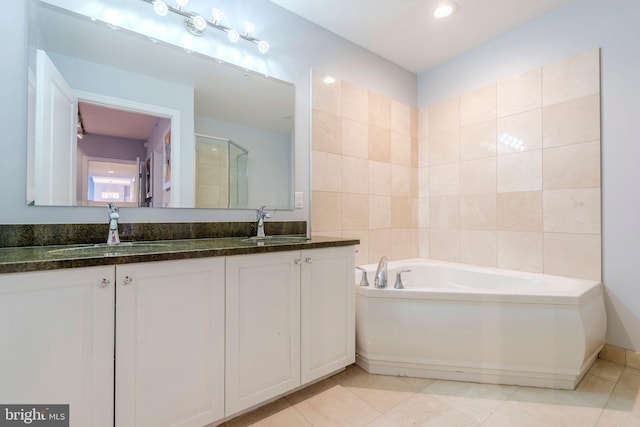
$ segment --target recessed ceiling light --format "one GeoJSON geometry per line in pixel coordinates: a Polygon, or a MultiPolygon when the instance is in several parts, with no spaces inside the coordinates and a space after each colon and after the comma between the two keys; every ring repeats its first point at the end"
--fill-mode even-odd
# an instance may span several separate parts
{"type": "Polygon", "coordinates": [[[328,75],[329,76],[324,77],[323,82],[327,84],[331,84],[335,83],[336,79],[332,76],[328,75]]]}
{"type": "Polygon", "coordinates": [[[445,2],[437,6],[432,15],[436,18],[443,18],[447,17],[451,15],[457,11],[457,4],[450,2],[445,2]]]}

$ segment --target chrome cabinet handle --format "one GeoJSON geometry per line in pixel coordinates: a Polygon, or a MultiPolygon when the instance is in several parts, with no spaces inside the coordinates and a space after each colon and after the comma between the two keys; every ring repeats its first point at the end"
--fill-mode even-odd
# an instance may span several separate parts
{"type": "Polygon", "coordinates": [[[297,258],[299,259],[295,259],[294,262],[294,264],[299,265],[301,263],[301,259],[297,258]]]}
{"type": "Polygon", "coordinates": [[[307,257],[306,259],[305,257],[305,262],[310,264],[311,262],[312,264],[312,260],[311,257],[307,257]]]}
{"type": "Polygon", "coordinates": [[[100,288],[104,288],[107,287],[110,283],[109,279],[103,278],[102,279],[98,284],[99,289],[100,288]]]}
{"type": "Polygon", "coordinates": [[[127,285],[131,283],[133,281],[132,277],[128,276],[125,276],[123,280],[123,285],[127,285]]]}

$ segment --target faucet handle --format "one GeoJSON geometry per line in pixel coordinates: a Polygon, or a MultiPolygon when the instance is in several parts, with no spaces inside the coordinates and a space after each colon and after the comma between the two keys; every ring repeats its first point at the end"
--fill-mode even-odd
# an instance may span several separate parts
{"type": "Polygon", "coordinates": [[[409,269],[404,269],[406,270],[401,270],[397,272],[396,277],[396,281],[394,285],[394,288],[397,289],[405,289],[402,281],[401,274],[405,272],[411,272],[411,270],[409,269]]]}
{"type": "Polygon", "coordinates": [[[369,285],[368,279],[367,276],[367,270],[362,267],[358,266],[355,268],[361,271],[362,271],[362,276],[360,284],[360,286],[364,287],[368,287],[369,285]]]}

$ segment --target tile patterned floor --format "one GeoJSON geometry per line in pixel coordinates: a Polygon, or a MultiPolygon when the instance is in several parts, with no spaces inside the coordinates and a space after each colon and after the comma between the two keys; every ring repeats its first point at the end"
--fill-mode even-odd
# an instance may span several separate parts
{"type": "Polygon", "coordinates": [[[599,358],[575,390],[571,391],[515,386],[496,385],[376,375],[371,375],[356,366],[349,366],[347,370],[332,377],[223,424],[228,427],[253,426],[294,427],[300,426],[391,427],[395,426],[492,427],[588,427],[640,427],[640,370],[620,366],[599,358]]]}

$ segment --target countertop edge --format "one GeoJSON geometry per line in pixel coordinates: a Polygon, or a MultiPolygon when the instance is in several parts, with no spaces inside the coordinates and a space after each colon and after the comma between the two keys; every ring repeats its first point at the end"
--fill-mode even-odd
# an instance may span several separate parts
{"type": "Polygon", "coordinates": [[[107,256],[102,256],[62,259],[32,259],[34,260],[0,262],[0,274],[4,274],[53,270],[88,267],[116,265],[149,262],[212,257],[242,255],[301,250],[349,246],[360,244],[359,239],[352,239],[323,237],[316,238],[303,242],[280,244],[266,244],[262,246],[248,247],[244,246],[217,248],[213,247],[204,249],[186,250],[170,250],[152,253],[130,254],[118,254],[107,256]]]}

